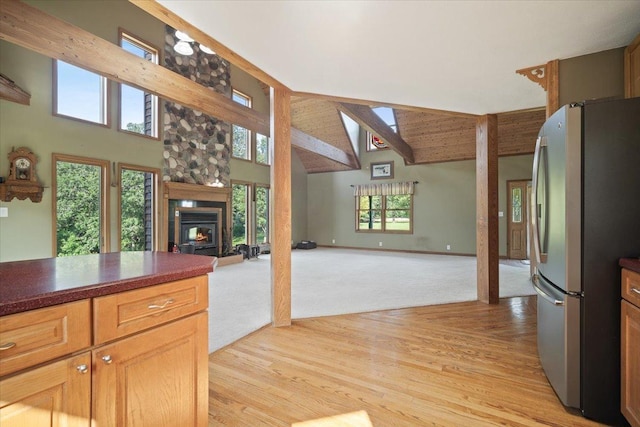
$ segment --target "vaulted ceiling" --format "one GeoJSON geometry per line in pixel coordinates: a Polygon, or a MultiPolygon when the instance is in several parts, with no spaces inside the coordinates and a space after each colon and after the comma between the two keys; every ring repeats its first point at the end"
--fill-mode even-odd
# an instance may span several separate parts
{"type": "MultiPolygon", "coordinates": [[[[405,164],[423,164],[474,159],[476,154],[476,116],[464,114],[456,114],[417,109],[406,109],[394,108],[398,135],[408,146],[413,156],[413,161],[409,162],[405,159],[405,164]]],[[[291,103],[291,112],[292,126],[307,134],[326,142],[355,157],[356,153],[344,125],[341,113],[342,104],[317,98],[293,96],[291,103]]],[[[546,117],[545,110],[541,108],[498,114],[498,155],[503,156],[533,153],[538,132],[546,117]]],[[[358,169],[360,163],[348,165],[336,162],[311,151],[307,151],[294,147],[306,169],[309,173],[358,169]]]]}
{"type": "MultiPolygon", "coordinates": [[[[291,106],[292,126],[308,135],[332,145],[343,153],[332,160],[313,151],[294,146],[308,172],[347,170],[360,167],[340,117],[340,110],[348,114],[350,109],[344,101],[378,100],[367,105],[394,105],[398,136],[376,133],[404,158],[406,164],[419,164],[475,158],[475,122],[477,114],[498,113],[500,155],[532,153],[538,129],[544,120],[545,93],[539,86],[516,74],[515,70],[544,63],[552,59],[572,57],[627,45],[640,30],[640,2],[595,0],[505,2],[493,1],[461,2],[439,1],[420,2],[368,0],[335,2],[266,0],[262,2],[158,0],[159,3],[226,47],[230,60],[248,58],[252,65],[295,91],[291,106]],[[243,16],[242,25],[230,17],[243,16]],[[335,161],[339,156],[350,161],[335,161]]],[[[368,130],[372,129],[360,110],[358,123],[368,130]]]]}

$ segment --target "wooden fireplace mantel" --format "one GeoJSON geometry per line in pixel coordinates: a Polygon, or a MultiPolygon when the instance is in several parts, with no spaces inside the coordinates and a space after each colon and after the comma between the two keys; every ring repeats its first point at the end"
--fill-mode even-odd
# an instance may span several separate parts
{"type": "Polygon", "coordinates": [[[229,202],[231,201],[231,193],[232,189],[229,187],[215,187],[203,185],[172,182],[165,182],[163,185],[163,195],[165,200],[173,199],[180,200],[193,200],[206,201],[229,202]]]}
{"type": "Polygon", "coordinates": [[[160,250],[166,252],[169,240],[168,232],[169,224],[169,200],[186,200],[201,201],[222,202],[226,203],[226,214],[227,222],[225,229],[227,236],[231,236],[231,203],[232,189],[229,187],[215,187],[196,184],[169,182],[163,182],[163,197],[162,204],[163,222],[161,234],[160,250]]]}

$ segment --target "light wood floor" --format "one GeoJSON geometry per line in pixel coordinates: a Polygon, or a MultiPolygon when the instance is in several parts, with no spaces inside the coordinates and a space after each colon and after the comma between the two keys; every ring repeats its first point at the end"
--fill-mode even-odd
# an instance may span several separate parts
{"type": "Polygon", "coordinates": [[[209,355],[210,386],[209,421],[210,426],[288,426],[296,422],[362,410],[366,410],[374,427],[403,426],[594,426],[598,424],[565,411],[549,385],[540,366],[536,348],[536,297],[501,299],[499,306],[474,302],[346,315],[294,321],[292,327],[263,329],[209,355]]]}

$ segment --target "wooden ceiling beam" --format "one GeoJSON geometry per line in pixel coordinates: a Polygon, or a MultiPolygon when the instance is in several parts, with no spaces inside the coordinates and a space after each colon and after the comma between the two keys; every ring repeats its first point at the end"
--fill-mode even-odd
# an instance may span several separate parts
{"type": "Polygon", "coordinates": [[[294,147],[320,155],[329,159],[348,166],[352,168],[359,168],[358,164],[355,158],[346,152],[311,135],[307,134],[300,130],[292,127],[291,130],[291,142],[294,147]]]}
{"type": "Polygon", "coordinates": [[[387,107],[392,108],[395,110],[401,110],[445,116],[454,117],[463,117],[476,119],[478,115],[467,113],[436,109],[392,103],[381,102],[377,101],[343,97],[306,92],[296,91],[292,91],[292,97],[299,97],[304,98],[319,99],[335,103],[345,103],[379,107],[387,107]]]}
{"type": "Polygon", "coordinates": [[[412,148],[368,106],[356,104],[344,103],[337,103],[337,108],[346,114],[363,127],[380,138],[385,142],[405,160],[409,164],[414,163],[414,154],[412,148]]]}
{"type": "MultiPolygon", "coordinates": [[[[163,67],[140,58],[107,41],[31,6],[16,0],[1,0],[0,5],[0,39],[4,40],[52,58],[58,59],[94,72],[114,81],[131,85],[160,97],[194,109],[221,120],[241,126],[264,135],[270,135],[270,116],[244,106],[189,79],[163,67]]],[[[292,145],[318,154],[340,163],[355,167],[353,161],[346,152],[293,128],[296,136],[293,140],[292,145]]]]}
{"type": "Polygon", "coordinates": [[[116,82],[129,84],[158,96],[181,104],[220,119],[266,135],[270,134],[269,120],[267,116],[233,101],[228,98],[161,66],[140,58],[107,41],[31,6],[16,0],[1,0],[0,5],[0,39],[13,43],[52,58],[58,59],[94,72],[116,82]]]}

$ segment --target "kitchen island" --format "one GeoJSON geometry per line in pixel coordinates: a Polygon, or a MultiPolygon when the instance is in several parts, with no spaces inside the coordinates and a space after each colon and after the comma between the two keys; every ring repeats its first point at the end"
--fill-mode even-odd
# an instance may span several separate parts
{"type": "Polygon", "coordinates": [[[207,343],[208,274],[214,270],[215,257],[154,252],[126,252],[0,263],[0,425],[47,425],[90,426],[92,420],[102,426],[133,425],[166,426],[185,425],[206,426],[208,392],[207,343]]]}

